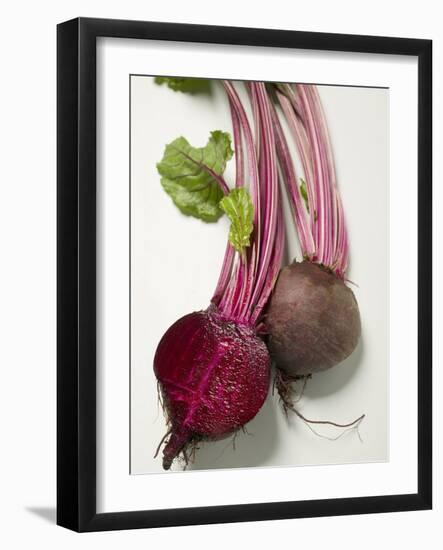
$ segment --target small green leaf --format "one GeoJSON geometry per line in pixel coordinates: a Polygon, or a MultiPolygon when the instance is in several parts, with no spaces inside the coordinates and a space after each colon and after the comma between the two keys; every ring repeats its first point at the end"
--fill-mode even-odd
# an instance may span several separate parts
{"type": "Polygon", "coordinates": [[[155,79],[155,83],[159,85],[165,84],[171,89],[175,91],[179,91],[185,93],[195,94],[204,93],[208,94],[211,90],[211,81],[207,79],[191,78],[166,77],[157,76],[155,79]]]}
{"type": "Polygon", "coordinates": [[[229,235],[229,240],[232,245],[238,252],[242,252],[243,248],[250,245],[250,238],[253,228],[254,207],[250,196],[247,190],[243,187],[234,188],[227,196],[224,196],[220,202],[220,207],[227,215],[231,221],[231,225],[229,235]]]}
{"type": "Polygon", "coordinates": [[[304,178],[300,178],[301,183],[300,188],[300,192],[303,199],[304,200],[307,211],[309,214],[309,206],[307,189],[306,182],[302,179],[304,178]]]}
{"type": "Polygon", "coordinates": [[[179,137],[165,147],[163,158],[157,165],[157,169],[161,177],[162,186],[182,213],[198,218],[206,222],[216,222],[223,213],[219,206],[219,202],[223,196],[223,192],[219,184],[209,172],[208,169],[218,175],[223,174],[228,160],[232,158],[231,138],[228,132],[212,131],[206,147],[198,148],[192,147],[184,137],[179,137]]]}

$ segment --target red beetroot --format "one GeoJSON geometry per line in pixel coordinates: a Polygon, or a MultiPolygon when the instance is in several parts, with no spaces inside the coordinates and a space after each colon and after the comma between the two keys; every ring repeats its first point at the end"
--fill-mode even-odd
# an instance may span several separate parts
{"type": "Polygon", "coordinates": [[[161,385],[165,410],[170,424],[171,434],[163,452],[163,468],[169,469],[174,458],[192,441],[203,439],[213,439],[235,431],[253,418],[263,405],[269,387],[270,359],[265,345],[255,334],[253,329],[223,319],[215,308],[211,307],[205,311],[195,312],[182,317],[169,328],[160,342],[154,358],[154,371],[161,385]]]}
{"type": "Polygon", "coordinates": [[[311,374],[330,368],[346,359],[354,350],[360,337],[361,327],[359,309],[353,292],[344,282],[329,270],[317,264],[306,261],[299,263],[295,262],[284,268],[281,272],[269,305],[266,321],[266,326],[269,333],[268,348],[278,367],[291,377],[311,374]]]}

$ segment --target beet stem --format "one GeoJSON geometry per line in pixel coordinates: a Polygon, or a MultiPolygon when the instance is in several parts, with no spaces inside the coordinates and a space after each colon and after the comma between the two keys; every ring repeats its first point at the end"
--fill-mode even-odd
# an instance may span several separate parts
{"type": "Polygon", "coordinates": [[[307,231],[307,224],[304,218],[300,215],[303,210],[300,206],[301,199],[293,164],[285,147],[285,137],[278,119],[274,113],[274,124],[279,145],[279,159],[289,197],[293,206],[294,221],[300,236],[304,256],[329,267],[342,279],[348,266],[349,244],[343,208],[337,184],[333,155],[326,118],[316,86],[297,84],[293,85],[283,84],[278,86],[276,95],[301,159],[308,196],[311,236],[307,231]],[[313,256],[308,240],[312,236],[315,249],[313,256]]]}

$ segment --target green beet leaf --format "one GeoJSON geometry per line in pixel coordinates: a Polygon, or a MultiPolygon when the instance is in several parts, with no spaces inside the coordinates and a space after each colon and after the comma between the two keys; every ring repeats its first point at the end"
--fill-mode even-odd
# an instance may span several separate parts
{"type": "Polygon", "coordinates": [[[160,85],[165,84],[171,89],[175,91],[179,91],[185,93],[195,94],[204,93],[209,94],[211,89],[210,84],[210,80],[205,79],[193,78],[167,77],[156,76],[155,79],[155,83],[160,85]]]}
{"type": "Polygon", "coordinates": [[[247,190],[243,187],[239,187],[230,191],[229,195],[224,196],[220,202],[220,207],[227,215],[231,222],[229,236],[229,240],[232,245],[238,252],[242,252],[244,248],[250,245],[250,238],[253,228],[254,207],[250,196],[247,190]]]}
{"type": "Polygon", "coordinates": [[[206,147],[198,148],[192,147],[184,137],[179,137],[165,147],[163,158],[157,165],[157,169],[161,177],[162,186],[182,213],[198,218],[206,222],[216,222],[223,213],[219,205],[223,195],[223,191],[215,178],[211,175],[211,171],[217,175],[222,175],[226,167],[227,161],[232,158],[231,138],[228,132],[212,131],[206,147]]]}

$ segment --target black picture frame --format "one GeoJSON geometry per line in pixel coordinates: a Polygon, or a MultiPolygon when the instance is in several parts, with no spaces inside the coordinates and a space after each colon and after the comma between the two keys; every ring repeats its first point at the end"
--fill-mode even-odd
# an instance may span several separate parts
{"type": "Polygon", "coordinates": [[[432,503],[432,161],[432,44],[430,40],[334,34],[151,22],[79,18],[59,24],[57,31],[57,236],[57,524],[76,531],[93,531],[327,516],[431,509],[432,503]],[[96,37],[109,37],[288,48],[349,52],[408,55],[418,57],[418,265],[418,492],[414,494],[236,505],[110,513],[96,513],[96,168],[96,37]]]}

